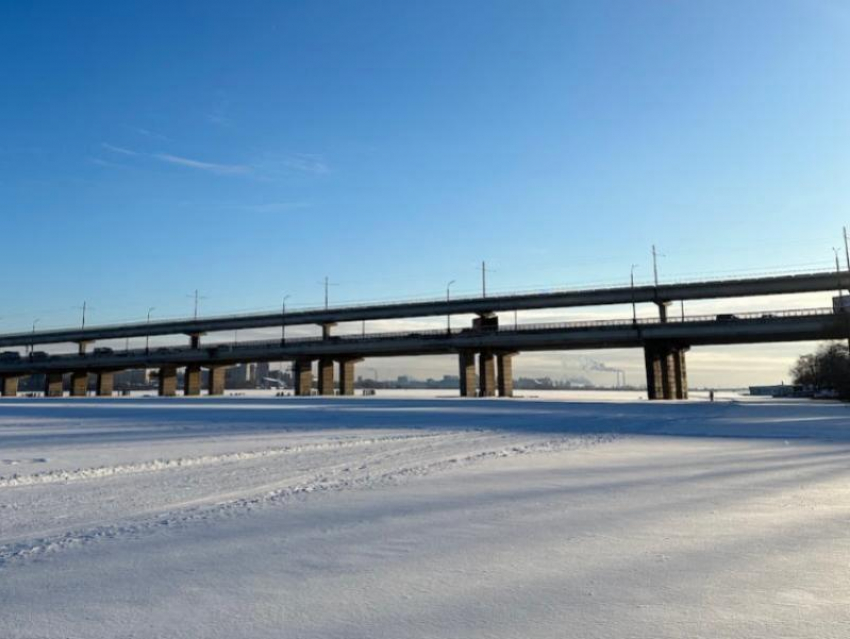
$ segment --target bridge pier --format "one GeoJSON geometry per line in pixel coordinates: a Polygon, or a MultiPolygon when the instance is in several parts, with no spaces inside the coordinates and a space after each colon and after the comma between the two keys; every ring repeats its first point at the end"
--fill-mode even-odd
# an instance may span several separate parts
{"type": "Polygon", "coordinates": [[[498,384],[498,394],[502,397],[513,397],[513,384],[512,361],[514,353],[498,353],[497,358],[498,384]]]}
{"type": "Polygon", "coordinates": [[[496,393],[495,364],[495,357],[493,353],[489,351],[482,351],[479,355],[479,397],[493,397],[496,393]]]}
{"type": "Polygon", "coordinates": [[[184,396],[199,396],[201,392],[201,367],[195,364],[185,366],[184,375],[184,396]]]}
{"type": "Polygon", "coordinates": [[[328,357],[323,357],[319,359],[318,368],[318,395],[329,396],[334,395],[334,360],[328,357]]]}
{"type": "Polygon", "coordinates": [[[688,395],[685,353],[689,347],[661,343],[663,344],[645,344],[645,359],[648,399],[655,400],[687,399],[688,395]]]}
{"type": "Polygon", "coordinates": [[[63,397],[63,391],[64,375],[61,373],[47,373],[45,376],[45,390],[44,392],[46,397],[63,397]]]}
{"type": "Polygon", "coordinates": [[[96,388],[96,392],[97,396],[106,397],[110,397],[113,395],[114,385],[114,373],[111,371],[106,372],[102,371],[97,373],[96,388]]]}
{"type": "Polygon", "coordinates": [[[294,360],[292,368],[292,376],[295,395],[300,396],[310,396],[312,389],[312,384],[313,380],[312,373],[312,360],[305,358],[294,360]]]}
{"type": "Polygon", "coordinates": [[[339,361],[340,395],[350,396],[354,396],[355,366],[356,363],[362,361],[362,359],[356,358],[350,358],[348,359],[342,359],[339,361]]]}
{"type": "Polygon", "coordinates": [[[17,395],[19,378],[15,376],[2,376],[0,379],[0,394],[5,397],[13,397],[17,395]]]}
{"type": "Polygon", "coordinates": [[[460,397],[475,397],[475,383],[476,379],[475,366],[475,353],[471,351],[462,351],[458,354],[459,360],[460,397]]]}
{"type": "Polygon", "coordinates": [[[160,396],[175,396],[177,387],[177,371],[175,367],[163,367],[159,369],[158,378],[158,387],[160,396]]]}
{"type": "Polygon", "coordinates": [[[84,371],[77,371],[72,372],[71,381],[71,387],[70,394],[74,397],[84,397],[87,395],[88,387],[88,372],[84,371]]]}
{"type": "Polygon", "coordinates": [[[670,301],[657,301],[654,303],[658,306],[659,312],[659,318],[660,322],[665,323],[668,321],[667,309],[670,304],[670,301]]]}
{"type": "Polygon", "coordinates": [[[201,345],[201,335],[203,335],[199,333],[197,334],[189,334],[190,340],[190,348],[195,349],[199,349],[201,345]]]}
{"type": "Polygon", "coordinates": [[[210,366],[208,369],[208,378],[207,382],[209,395],[223,395],[225,390],[226,366],[210,366]]]}

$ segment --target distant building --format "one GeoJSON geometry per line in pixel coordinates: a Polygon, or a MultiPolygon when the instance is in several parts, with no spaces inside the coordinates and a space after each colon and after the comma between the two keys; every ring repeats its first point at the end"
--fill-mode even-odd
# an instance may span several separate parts
{"type": "Polygon", "coordinates": [[[787,397],[800,396],[804,391],[803,387],[799,385],[791,385],[779,384],[781,385],[749,386],[749,394],[752,396],[787,397]]]}

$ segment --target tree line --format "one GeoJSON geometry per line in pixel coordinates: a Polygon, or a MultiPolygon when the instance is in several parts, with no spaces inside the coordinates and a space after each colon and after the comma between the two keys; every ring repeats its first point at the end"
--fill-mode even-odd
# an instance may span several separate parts
{"type": "Polygon", "coordinates": [[[794,383],[818,391],[834,391],[841,399],[850,400],[850,356],[847,345],[834,342],[821,345],[815,353],[801,356],[792,368],[791,373],[794,383]]]}

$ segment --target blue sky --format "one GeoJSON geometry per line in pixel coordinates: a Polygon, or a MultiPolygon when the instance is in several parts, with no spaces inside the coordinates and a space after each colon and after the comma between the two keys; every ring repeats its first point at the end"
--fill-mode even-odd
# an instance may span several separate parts
{"type": "Polygon", "coordinates": [[[7,2],[0,9],[0,188],[5,279],[1,322],[7,330],[29,326],[35,316],[45,325],[73,323],[84,298],[93,308],[92,321],[143,317],[149,305],[165,316],[191,312],[190,292],[201,289],[204,312],[272,308],[285,293],[293,307],[321,302],[321,278],[331,276],[336,301],[440,294],[451,278],[458,292],[477,290],[479,260],[489,263],[492,290],[627,280],[632,262],[643,280],[651,276],[650,245],[660,246],[662,279],[778,268],[828,268],[843,225],[850,222],[850,82],[850,7],[841,1],[689,2],[490,2],[7,2]]]}

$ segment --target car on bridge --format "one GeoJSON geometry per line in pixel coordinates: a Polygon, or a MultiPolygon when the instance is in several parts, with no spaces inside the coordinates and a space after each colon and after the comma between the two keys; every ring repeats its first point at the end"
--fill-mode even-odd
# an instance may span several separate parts
{"type": "Polygon", "coordinates": [[[739,317],[733,314],[719,314],[716,316],[716,320],[722,322],[734,321],[740,319],[739,317]]]}
{"type": "Polygon", "coordinates": [[[13,351],[6,351],[1,353],[0,354],[0,361],[17,361],[21,359],[20,353],[13,351]]]}
{"type": "Polygon", "coordinates": [[[109,356],[114,354],[113,348],[104,347],[94,348],[93,355],[96,356],[109,356]]]}

